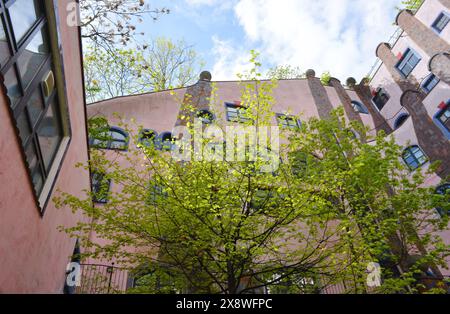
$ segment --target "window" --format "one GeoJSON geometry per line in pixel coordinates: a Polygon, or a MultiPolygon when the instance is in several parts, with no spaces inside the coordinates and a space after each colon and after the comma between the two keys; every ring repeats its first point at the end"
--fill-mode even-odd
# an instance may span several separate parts
{"type": "Polygon", "coordinates": [[[279,114],[275,115],[277,116],[278,123],[282,128],[297,129],[301,126],[301,123],[295,117],[286,115],[284,114],[279,114]]]}
{"type": "Polygon", "coordinates": [[[107,201],[108,195],[110,190],[111,180],[107,178],[105,174],[100,172],[94,172],[93,171],[91,180],[92,182],[92,187],[93,201],[97,203],[107,203],[107,201]]]}
{"type": "Polygon", "coordinates": [[[128,150],[128,133],[123,130],[117,127],[110,127],[110,131],[105,134],[100,134],[95,138],[91,139],[91,146],[95,148],[107,149],[118,150],[128,150]]]}
{"type": "Polygon", "coordinates": [[[415,170],[427,162],[428,160],[424,153],[419,146],[415,145],[416,146],[411,146],[405,149],[402,156],[404,161],[411,170],[415,170]]]}
{"type": "Polygon", "coordinates": [[[246,123],[248,122],[253,120],[247,116],[247,108],[242,106],[228,103],[225,104],[226,110],[227,120],[233,122],[246,123]]]}
{"type": "Polygon", "coordinates": [[[369,113],[367,108],[361,103],[357,101],[352,101],[351,104],[352,102],[353,109],[357,112],[365,114],[367,114],[369,113]]]}
{"type": "Polygon", "coordinates": [[[432,27],[433,29],[439,33],[444,29],[450,20],[450,18],[448,14],[443,12],[441,13],[440,13],[436,20],[433,22],[432,27]]]}
{"type": "Polygon", "coordinates": [[[396,67],[401,72],[404,77],[407,77],[413,70],[420,61],[421,57],[412,50],[408,48],[403,55],[396,67]]]}
{"type": "MultiPolygon", "coordinates": [[[[52,54],[50,50],[49,22],[45,14],[44,1],[34,0],[22,0],[10,1],[0,0],[0,71],[6,91],[14,120],[18,130],[30,175],[36,194],[40,197],[56,157],[65,137],[70,135],[67,123],[63,117],[67,116],[67,108],[61,106],[59,100],[63,99],[55,87],[54,76],[55,69],[52,54]]],[[[53,56],[58,57],[58,53],[53,56]]]]}
{"type": "Polygon", "coordinates": [[[437,116],[438,119],[441,124],[449,131],[450,131],[450,106],[448,103],[445,108],[440,111],[437,116]]]}
{"type": "Polygon", "coordinates": [[[402,113],[395,121],[394,125],[394,129],[397,129],[403,125],[409,117],[409,115],[405,113],[402,113]]]}
{"type": "Polygon", "coordinates": [[[373,98],[372,99],[373,102],[380,111],[390,99],[390,95],[382,88],[378,88],[373,98]]]}
{"type": "MultiPolygon", "coordinates": [[[[450,183],[446,183],[446,184],[439,186],[436,190],[436,194],[438,194],[446,197],[447,204],[450,204],[450,183]]],[[[446,215],[450,215],[450,208],[445,209],[440,207],[437,207],[436,209],[441,216],[442,217],[446,215]]]]}
{"type": "Polygon", "coordinates": [[[165,133],[161,133],[158,140],[159,142],[159,149],[163,151],[169,151],[173,150],[175,143],[175,139],[172,134],[171,132],[163,132],[165,133]]]}
{"type": "Polygon", "coordinates": [[[163,185],[157,184],[152,184],[149,189],[149,192],[147,200],[147,205],[155,205],[162,201],[168,197],[168,194],[163,185]]]}
{"type": "Polygon", "coordinates": [[[434,88],[439,82],[440,80],[433,74],[431,74],[427,76],[421,85],[422,90],[427,93],[431,92],[434,88]]]}
{"type": "Polygon", "coordinates": [[[204,109],[197,112],[197,117],[200,118],[201,121],[206,124],[210,124],[214,121],[215,117],[213,113],[206,109],[204,109]]]}
{"type": "Polygon", "coordinates": [[[139,137],[139,142],[142,146],[147,147],[151,147],[155,145],[155,142],[157,138],[157,132],[154,131],[149,129],[144,129],[140,132],[139,137]]]}

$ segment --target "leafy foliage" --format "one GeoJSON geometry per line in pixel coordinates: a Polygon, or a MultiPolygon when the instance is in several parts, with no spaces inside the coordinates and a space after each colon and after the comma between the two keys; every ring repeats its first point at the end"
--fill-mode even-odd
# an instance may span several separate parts
{"type": "MultiPolygon", "coordinates": [[[[429,210],[434,206],[445,206],[444,198],[435,196],[432,189],[423,187],[424,175],[419,171],[412,176],[399,159],[401,148],[391,139],[379,134],[369,143],[354,137],[352,129],[364,134],[368,130],[356,122],[347,123],[341,107],[327,120],[311,119],[303,123],[302,128],[281,130],[281,145],[278,149],[257,133],[256,139],[243,148],[249,157],[248,147],[256,143],[266,145],[284,161],[271,172],[259,171],[269,160],[257,154],[255,160],[221,161],[206,158],[217,138],[212,137],[201,140],[202,152],[193,152],[191,144],[181,147],[191,160],[181,162],[166,152],[159,151],[152,145],[142,146],[113,158],[101,150],[92,150],[92,160],[84,168],[105,171],[116,187],[105,205],[93,207],[90,194],[84,199],[65,193],[54,199],[58,206],[82,212],[93,220],[64,230],[73,237],[78,237],[86,250],[84,256],[102,259],[114,259],[117,263],[128,267],[138,280],[133,292],[152,293],[238,293],[259,292],[267,288],[273,293],[314,293],[345,282],[345,292],[360,293],[387,293],[442,292],[443,285],[430,287],[423,279],[426,270],[446,265],[444,259],[450,252],[435,232],[446,228],[449,219],[437,219],[429,210]],[[376,288],[368,288],[366,269],[369,262],[381,263],[383,284],[376,288]]],[[[241,101],[248,119],[242,125],[256,130],[272,126],[274,98],[272,93],[277,81],[260,81],[258,55],[252,51],[253,68],[243,77],[241,101]]],[[[184,123],[193,136],[196,107],[185,101],[182,109],[184,123]]],[[[120,126],[137,135],[142,127],[123,122],[120,126]]],[[[210,106],[219,118],[220,112],[214,88],[210,106]]],[[[225,130],[225,119],[217,119],[215,128],[225,130]]],[[[215,150],[225,145],[220,141],[215,150]]]]}

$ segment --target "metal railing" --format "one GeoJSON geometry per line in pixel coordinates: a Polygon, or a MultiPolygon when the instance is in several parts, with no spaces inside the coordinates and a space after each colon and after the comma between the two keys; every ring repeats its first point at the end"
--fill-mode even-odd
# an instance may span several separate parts
{"type": "Polygon", "coordinates": [[[81,285],[76,289],[76,293],[81,294],[116,294],[124,293],[127,289],[128,271],[119,267],[112,265],[90,264],[81,264],[81,285]]]}

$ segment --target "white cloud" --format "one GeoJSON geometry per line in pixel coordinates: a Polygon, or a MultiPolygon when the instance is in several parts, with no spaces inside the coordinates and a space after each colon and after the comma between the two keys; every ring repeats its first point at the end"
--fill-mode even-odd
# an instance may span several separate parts
{"type": "MultiPolygon", "coordinates": [[[[214,43],[218,58],[214,69],[222,75],[227,75],[242,67],[242,60],[248,60],[240,51],[246,51],[254,48],[261,52],[263,59],[273,64],[289,64],[300,67],[305,70],[312,67],[319,74],[327,70],[334,76],[344,81],[347,77],[352,76],[359,79],[368,73],[375,60],[375,48],[381,42],[387,40],[395,29],[392,25],[396,12],[395,7],[401,0],[380,0],[376,1],[354,0],[239,0],[234,7],[235,16],[246,34],[248,40],[244,43],[239,43],[240,50],[232,52],[225,49],[222,44],[216,37],[214,43]],[[218,52],[226,54],[221,56],[218,52]]],[[[186,0],[197,2],[212,2],[215,0],[186,0]]]]}
{"type": "Polygon", "coordinates": [[[230,41],[221,39],[217,36],[213,36],[212,39],[213,43],[213,47],[212,52],[215,58],[215,63],[212,70],[213,80],[217,81],[228,80],[236,79],[236,73],[244,74],[244,72],[250,69],[251,65],[249,64],[250,56],[249,51],[244,48],[239,48],[230,41]]]}

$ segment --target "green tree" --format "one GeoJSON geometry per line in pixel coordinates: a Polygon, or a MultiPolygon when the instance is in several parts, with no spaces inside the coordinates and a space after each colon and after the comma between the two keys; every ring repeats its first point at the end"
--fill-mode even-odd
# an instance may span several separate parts
{"type": "MultiPolygon", "coordinates": [[[[379,135],[370,143],[359,141],[351,130],[367,131],[361,124],[345,122],[342,108],[334,112],[329,120],[310,119],[297,129],[282,129],[280,135],[282,144],[279,148],[258,132],[272,125],[274,99],[271,93],[277,81],[260,82],[258,55],[254,53],[251,62],[255,65],[242,82],[242,126],[256,130],[256,137],[235,151],[246,157],[238,161],[208,158],[221,156],[220,152],[224,147],[223,138],[211,136],[200,141],[201,151],[194,150],[188,135],[194,135],[196,108],[189,101],[182,104],[185,116],[181,117],[189,132],[182,134],[186,145],[181,145],[181,138],[175,132],[174,154],[160,151],[161,145],[144,145],[137,139],[140,127],[122,123],[122,127],[128,129],[137,147],[119,158],[107,158],[103,150],[92,150],[92,160],[84,168],[102,172],[121,189],[110,193],[105,206],[92,205],[92,193],[81,199],[63,192],[55,201],[57,205],[79,211],[92,218],[91,222],[64,229],[72,236],[79,238],[87,256],[116,260],[120,264],[128,267],[138,280],[135,292],[166,293],[176,292],[211,293],[243,293],[267,288],[272,292],[313,293],[334,284],[346,283],[346,292],[368,293],[366,268],[371,261],[382,265],[383,284],[370,292],[419,292],[423,283],[423,269],[443,265],[449,250],[433,232],[445,228],[449,220],[436,218],[429,213],[433,206],[447,206],[444,197],[438,197],[428,188],[423,188],[424,178],[419,171],[411,177],[399,159],[402,150],[390,139],[379,135]],[[90,237],[92,233],[108,241],[102,246],[90,237]],[[127,167],[118,162],[121,158],[127,160],[127,167]],[[175,157],[180,154],[186,157],[184,162],[175,157]],[[256,142],[259,150],[252,154],[256,142]],[[427,234],[422,233],[425,223],[427,234]]],[[[211,108],[220,117],[219,105],[211,96],[211,108]]],[[[217,119],[216,130],[225,130],[224,120],[217,119]]],[[[227,137],[226,148],[230,147],[234,140],[227,137]]]]}
{"type": "Polygon", "coordinates": [[[170,88],[183,87],[195,82],[202,64],[193,48],[183,41],[174,42],[168,39],[159,38],[150,44],[146,44],[141,48],[131,48],[127,49],[115,48],[108,50],[91,48],[86,51],[84,57],[85,83],[88,102],[93,102],[104,99],[153,91],[164,90],[170,88]]]}
{"type": "Polygon", "coordinates": [[[296,67],[289,65],[282,65],[269,69],[267,76],[270,79],[282,80],[283,79],[298,79],[305,78],[306,76],[305,72],[301,71],[301,70],[298,66],[296,67]]]}

